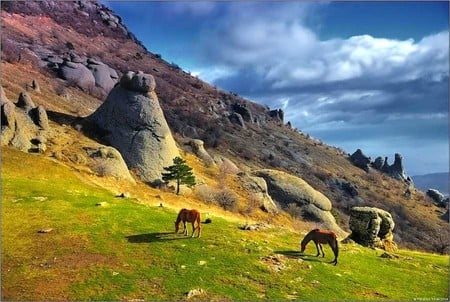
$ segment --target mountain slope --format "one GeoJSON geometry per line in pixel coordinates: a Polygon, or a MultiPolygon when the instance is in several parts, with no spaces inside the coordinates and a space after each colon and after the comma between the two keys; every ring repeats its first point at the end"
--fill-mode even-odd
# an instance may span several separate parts
{"type": "MultiPolygon", "coordinates": [[[[435,207],[427,200],[422,192],[415,190],[409,200],[404,195],[406,185],[374,170],[367,173],[351,164],[347,155],[338,149],[312,139],[308,136],[285,125],[283,120],[265,107],[216,88],[188,74],[175,65],[164,61],[161,56],[147,51],[117,18],[116,26],[111,26],[110,19],[104,19],[105,15],[114,15],[105,6],[90,2],[27,1],[23,2],[2,2],[2,84],[9,99],[15,100],[20,92],[35,78],[41,83],[42,93],[33,95],[34,102],[50,110],[49,115],[53,127],[72,127],[68,134],[70,143],[85,135],[73,130],[82,118],[94,112],[105,98],[98,90],[81,90],[73,83],[59,79],[59,75],[49,68],[45,60],[49,55],[62,56],[74,53],[79,56],[94,57],[121,73],[131,70],[141,70],[154,76],[157,84],[156,91],[166,118],[180,148],[190,152],[185,143],[187,137],[203,139],[209,154],[225,156],[237,164],[241,170],[250,171],[254,169],[269,168],[281,170],[303,178],[315,189],[323,193],[333,203],[334,213],[342,228],[348,230],[348,215],[351,207],[357,205],[376,206],[391,212],[396,222],[395,237],[400,246],[418,249],[438,250],[441,243],[438,238],[448,238],[448,223],[440,218],[435,207]],[[252,119],[246,120],[243,126],[231,121],[230,116],[237,111],[251,112],[252,119]],[[350,194],[339,184],[351,184],[358,190],[357,196],[350,194]]],[[[68,144],[57,147],[69,154],[75,154],[79,151],[68,144]]],[[[77,165],[73,155],[61,160],[70,165],[77,165]]],[[[270,220],[271,216],[258,212],[259,217],[270,220]]],[[[233,188],[239,187],[235,180],[228,185],[233,188]]],[[[54,150],[50,148],[45,155],[51,156],[54,150]]]]}

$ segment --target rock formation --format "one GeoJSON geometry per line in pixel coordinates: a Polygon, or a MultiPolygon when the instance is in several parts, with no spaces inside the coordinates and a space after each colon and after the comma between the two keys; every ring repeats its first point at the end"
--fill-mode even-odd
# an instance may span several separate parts
{"type": "Polygon", "coordinates": [[[172,165],[174,157],[179,156],[178,150],[159,104],[155,90],[155,82],[153,76],[139,72],[129,72],[120,79],[120,84],[113,88],[103,104],[93,114],[86,118],[85,124],[88,129],[95,130],[101,140],[119,150],[129,169],[134,170],[143,181],[152,182],[160,180],[163,167],[172,165]]]}
{"type": "Polygon", "coordinates": [[[248,122],[253,123],[253,116],[251,110],[244,104],[234,104],[232,107],[233,111],[241,115],[244,121],[248,122]]]}
{"type": "Polygon", "coordinates": [[[385,160],[380,156],[378,157],[377,157],[371,165],[376,169],[381,171],[385,163],[385,160]]]}
{"type": "Polygon", "coordinates": [[[114,147],[101,146],[97,148],[84,148],[86,153],[90,158],[92,162],[88,165],[100,176],[109,176],[130,181],[134,183],[134,180],[131,175],[121,155],[114,147]]]}
{"type": "Polygon", "coordinates": [[[411,178],[407,176],[404,168],[402,156],[396,152],[394,162],[391,166],[388,162],[388,157],[383,158],[381,157],[377,157],[374,162],[371,163],[371,166],[376,169],[387,174],[393,178],[404,181],[409,185],[413,186],[413,182],[411,178]]]}
{"type": "Polygon", "coordinates": [[[439,191],[435,189],[428,189],[426,193],[436,204],[437,206],[442,207],[446,207],[446,206],[448,203],[448,198],[446,199],[444,195],[439,191]]]}
{"type": "Polygon", "coordinates": [[[284,123],[284,113],[282,109],[276,109],[274,110],[270,110],[268,113],[269,117],[273,119],[278,122],[283,123],[284,123]]]}
{"type": "Polygon", "coordinates": [[[341,237],[345,235],[345,233],[337,224],[334,217],[331,213],[332,205],[329,199],[321,193],[313,188],[306,182],[302,179],[281,171],[266,169],[258,170],[253,173],[256,176],[264,178],[267,184],[269,195],[281,205],[286,206],[291,203],[297,204],[302,210],[304,214],[304,218],[322,223],[323,227],[334,231],[341,237]]]}
{"type": "Polygon", "coordinates": [[[350,212],[349,228],[352,232],[349,237],[356,242],[364,246],[385,248],[390,247],[395,247],[393,240],[393,231],[395,224],[390,213],[375,207],[353,207],[350,212]]]}
{"type": "Polygon", "coordinates": [[[350,159],[354,165],[362,169],[367,172],[369,171],[369,165],[371,161],[369,157],[364,154],[361,149],[357,149],[350,157],[350,159]]]}
{"type": "Polygon", "coordinates": [[[239,113],[233,112],[229,117],[230,121],[233,123],[238,125],[244,129],[246,129],[246,126],[243,118],[239,113]]]}
{"type": "Polygon", "coordinates": [[[191,139],[189,143],[192,148],[193,152],[208,166],[216,165],[213,159],[210,155],[204,148],[204,143],[202,140],[196,139],[191,139]]]}
{"type": "Polygon", "coordinates": [[[269,213],[273,214],[277,214],[278,210],[276,205],[269,194],[267,184],[264,178],[260,177],[252,176],[245,173],[239,173],[239,180],[243,188],[252,195],[252,197],[259,201],[261,209],[269,213]]]}
{"type": "Polygon", "coordinates": [[[1,141],[1,145],[10,145],[24,152],[44,152],[46,148],[44,130],[48,130],[49,127],[47,114],[44,108],[41,106],[36,107],[30,96],[26,92],[22,92],[19,96],[16,105],[2,96],[1,115],[1,132],[2,130],[1,141]]]}

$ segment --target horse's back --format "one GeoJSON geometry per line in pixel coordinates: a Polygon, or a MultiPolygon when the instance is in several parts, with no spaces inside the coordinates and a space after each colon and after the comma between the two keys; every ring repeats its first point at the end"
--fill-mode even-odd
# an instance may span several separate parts
{"type": "Polygon", "coordinates": [[[315,229],[311,232],[313,232],[313,237],[314,235],[315,239],[321,242],[326,243],[330,240],[334,240],[333,241],[337,240],[337,235],[333,231],[317,229],[315,229]]]}

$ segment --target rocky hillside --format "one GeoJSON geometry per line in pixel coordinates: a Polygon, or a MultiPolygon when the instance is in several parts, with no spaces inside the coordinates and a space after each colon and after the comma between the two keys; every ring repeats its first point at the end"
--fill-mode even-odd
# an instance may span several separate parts
{"type": "MultiPolygon", "coordinates": [[[[391,213],[395,222],[394,239],[402,247],[439,251],[448,244],[448,222],[440,217],[445,213],[422,192],[413,188],[400,166],[408,166],[407,160],[397,156],[394,164],[375,162],[362,158],[362,165],[336,147],[329,146],[290,126],[282,110],[267,108],[204,82],[180,69],[176,64],[167,62],[159,55],[147,50],[114,13],[104,6],[95,2],[26,1],[22,2],[2,2],[2,85],[7,99],[12,100],[2,112],[2,127],[13,133],[1,143],[16,146],[19,140],[31,145],[19,149],[27,151],[33,149],[45,156],[51,156],[80,170],[89,169],[99,174],[129,178],[128,172],[114,171],[115,164],[106,164],[112,159],[126,163],[132,174],[139,181],[152,182],[152,175],[145,179],[143,172],[135,169],[148,161],[143,154],[140,163],[131,163],[122,146],[128,144],[124,125],[114,130],[101,126],[105,116],[96,109],[105,111],[113,93],[131,94],[136,92],[121,80],[127,81],[128,70],[149,76],[152,88],[140,93],[149,93],[149,99],[158,101],[179,150],[169,147],[174,152],[196,153],[206,166],[215,166],[230,178],[226,189],[238,195],[242,208],[253,202],[247,193],[253,190],[262,196],[267,193],[253,177],[265,179],[269,194],[259,218],[270,219],[277,212],[287,211],[300,220],[313,219],[319,226],[331,221],[343,232],[349,231],[350,210],[354,206],[378,207],[391,213]],[[321,196],[314,199],[302,197],[292,200],[275,192],[269,178],[270,173],[284,176],[280,179],[298,179],[307,183],[310,196],[321,196]],[[26,125],[39,125],[22,132],[17,130],[15,118],[5,118],[7,109],[20,119],[27,119],[26,125]],[[31,95],[33,106],[20,105],[25,101],[16,101],[24,90],[31,95]],[[46,130],[40,125],[43,107],[46,110],[51,130],[46,130]],[[93,120],[96,126],[90,128],[87,122],[93,120]],[[325,210],[316,205],[329,203],[325,210]],[[197,142],[202,140],[204,144],[199,150],[197,142]]],[[[124,109],[111,115],[113,120],[130,121],[124,109]]],[[[137,127],[155,127],[139,120],[137,127]]],[[[208,175],[200,175],[207,185],[208,175]]],[[[199,200],[207,200],[203,191],[199,200]]]]}

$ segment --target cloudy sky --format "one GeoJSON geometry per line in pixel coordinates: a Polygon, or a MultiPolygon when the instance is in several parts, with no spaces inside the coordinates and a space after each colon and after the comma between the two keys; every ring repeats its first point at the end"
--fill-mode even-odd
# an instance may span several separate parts
{"type": "Polygon", "coordinates": [[[290,120],[295,127],[331,145],[340,147],[350,153],[360,148],[371,157],[388,156],[392,163],[395,152],[403,154],[407,174],[413,175],[448,171],[449,163],[448,127],[449,27],[449,2],[254,2],[105,2],[152,52],[161,54],[167,61],[176,63],[184,69],[225,90],[235,92],[253,101],[275,108],[284,108],[286,121],[290,120]]]}

